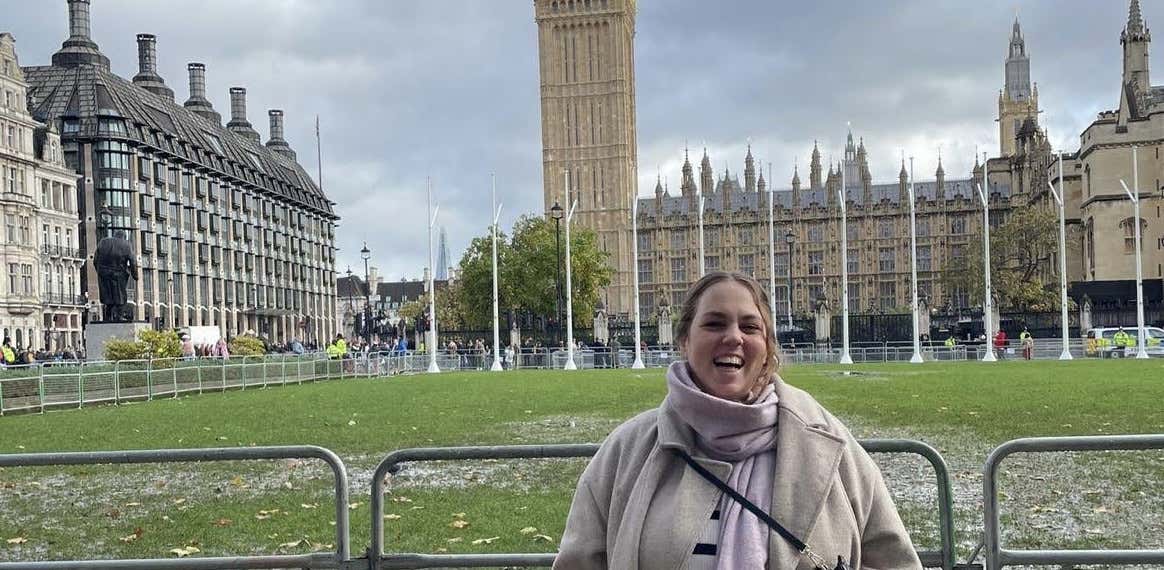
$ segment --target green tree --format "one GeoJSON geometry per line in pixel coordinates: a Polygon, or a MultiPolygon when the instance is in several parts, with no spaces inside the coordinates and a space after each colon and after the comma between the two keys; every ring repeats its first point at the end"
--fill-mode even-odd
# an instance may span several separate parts
{"type": "MultiPolygon", "coordinates": [[[[1045,271],[1049,268],[1058,269],[1058,219],[1055,212],[1034,207],[1019,207],[1011,210],[1004,223],[991,230],[991,274],[993,294],[1000,310],[1027,311],[1050,311],[1059,308],[1058,275],[1045,271]]],[[[983,273],[983,252],[980,242],[972,242],[966,246],[963,258],[952,260],[943,277],[946,288],[960,288],[966,291],[971,299],[982,299],[984,290],[983,273]]]]}
{"type": "MultiPolygon", "coordinates": [[[[540,315],[553,315],[556,309],[556,286],[558,254],[554,224],[542,216],[526,215],[516,221],[511,235],[498,234],[498,254],[499,274],[498,285],[500,310],[528,311],[540,315]]],[[[474,238],[460,261],[458,287],[455,292],[456,301],[466,324],[472,328],[486,328],[492,321],[492,283],[491,236],[487,231],[485,236],[474,238]]],[[[600,251],[594,231],[574,226],[571,232],[571,259],[574,314],[587,319],[593,312],[599,299],[599,291],[610,283],[613,270],[607,266],[608,253],[600,251]]],[[[565,288],[565,232],[562,228],[562,287],[565,288]]]]}

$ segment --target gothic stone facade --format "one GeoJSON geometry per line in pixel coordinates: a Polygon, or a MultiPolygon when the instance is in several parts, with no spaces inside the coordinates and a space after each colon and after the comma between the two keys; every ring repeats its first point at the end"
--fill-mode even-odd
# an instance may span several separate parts
{"type": "MultiPolygon", "coordinates": [[[[791,268],[793,313],[801,316],[813,311],[822,300],[838,311],[841,303],[841,222],[838,198],[844,168],[848,242],[849,308],[854,313],[899,312],[907,309],[911,296],[908,173],[904,162],[897,183],[874,184],[871,180],[863,141],[856,147],[850,134],[843,162],[830,166],[823,181],[819,149],[813,148],[809,185],[803,188],[797,171],[789,188],[768,193],[762,171],[758,177],[750,150],[745,158],[744,185],[728,172],[716,178],[705,150],[697,184],[689,159],[683,164],[681,194],[673,195],[658,182],[654,198],[639,199],[639,274],[644,314],[650,314],[663,304],[680,307],[685,289],[699,277],[697,210],[698,194],[704,195],[705,271],[728,270],[755,276],[767,287],[769,275],[774,275],[777,315],[787,313],[789,273],[791,268]],[[773,197],[774,274],[769,269],[768,197],[773,197]],[[791,249],[785,236],[792,232],[791,249]]],[[[932,306],[966,307],[975,303],[962,291],[945,290],[940,280],[942,267],[971,248],[981,247],[982,211],[974,186],[982,182],[983,170],[978,164],[970,178],[947,180],[939,160],[934,179],[915,183],[919,297],[932,306]]],[[[1010,187],[1001,182],[991,185],[992,224],[1002,221],[1010,207],[1010,187]]]]}
{"type": "Polygon", "coordinates": [[[604,304],[614,312],[623,313],[633,310],[632,253],[630,225],[631,199],[637,195],[634,62],[635,0],[535,0],[535,14],[538,27],[543,157],[544,208],[547,214],[556,202],[568,209],[565,190],[567,175],[570,183],[569,202],[577,204],[575,224],[596,231],[599,247],[610,254],[609,263],[615,271],[611,284],[604,293],[604,304]]]}

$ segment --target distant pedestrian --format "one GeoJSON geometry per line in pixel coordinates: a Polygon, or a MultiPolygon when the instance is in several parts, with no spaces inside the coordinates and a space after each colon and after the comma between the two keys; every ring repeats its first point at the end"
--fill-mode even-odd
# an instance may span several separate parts
{"type": "Polygon", "coordinates": [[[189,335],[182,335],[181,340],[181,352],[183,360],[193,360],[195,357],[195,347],[189,335]]]}
{"type": "Polygon", "coordinates": [[[1033,356],[1034,342],[1033,338],[1028,329],[1024,327],[1024,328],[1020,334],[1020,342],[1023,352],[1023,356],[1025,360],[1031,360],[1033,356]]]}
{"type": "Polygon", "coordinates": [[[996,333],[993,339],[993,345],[999,359],[1006,359],[1007,343],[1007,336],[1004,330],[999,329],[996,333]]]}

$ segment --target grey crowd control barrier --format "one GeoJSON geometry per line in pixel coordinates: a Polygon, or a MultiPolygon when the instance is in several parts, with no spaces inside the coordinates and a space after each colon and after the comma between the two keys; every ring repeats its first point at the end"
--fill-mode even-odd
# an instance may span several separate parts
{"type": "MultiPolygon", "coordinates": [[[[550,567],[555,559],[555,554],[480,554],[468,555],[407,553],[385,554],[383,524],[385,476],[395,471],[401,463],[427,461],[588,457],[597,452],[598,444],[574,444],[570,445],[531,445],[404,449],[392,453],[381,462],[374,473],[371,502],[372,538],[369,554],[372,570],[460,567],[550,567]]],[[[911,440],[873,439],[859,442],[870,453],[910,453],[920,455],[933,466],[937,480],[939,522],[941,545],[939,550],[919,550],[918,554],[924,566],[953,570],[954,564],[953,506],[951,485],[948,468],[944,460],[934,448],[921,442],[911,440]]]]}
{"type": "Polygon", "coordinates": [[[1012,565],[1047,565],[1114,564],[1128,565],[1151,564],[1164,564],[1164,550],[1015,550],[1003,548],[1001,538],[998,484],[999,467],[1005,458],[1016,453],[1104,451],[1136,451],[1164,449],[1164,434],[1150,435],[1127,435],[1025,438],[1009,441],[994,449],[989,455],[984,468],[984,517],[986,570],[995,570],[1012,565]]]}
{"type": "Polygon", "coordinates": [[[318,553],[302,555],[279,555],[162,559],[7,562],[0,563],[0,570],[61,570],[65,569],[88,570],[145,569],[177,570],[287,568],[325,569],[342,567],[350,558],[349,484],[345,465],[334,452],[318,446],[274,446],[270,447],[148,450],[99,452],[37,453],[0,455],[0,467],[155,463],[282,459],[320,459],[332,469],[335,481],[336,517],[336,551],[332,553],[318,553]]]}

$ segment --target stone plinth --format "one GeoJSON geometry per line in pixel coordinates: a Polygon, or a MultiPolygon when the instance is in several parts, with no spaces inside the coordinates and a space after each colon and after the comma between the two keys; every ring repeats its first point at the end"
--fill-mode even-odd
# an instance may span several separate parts
{"type": "Polygon", "coordinates": [[[106,345],[111,340],[115,339],[131,341],[136,340],[139,332],[151,328],[149,324],[144,322],[102,323],[89,323],[85,328],[85,341],[86,359],[92,361],[103,360],[106,345]]]}

